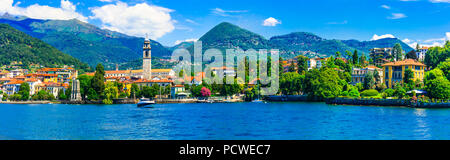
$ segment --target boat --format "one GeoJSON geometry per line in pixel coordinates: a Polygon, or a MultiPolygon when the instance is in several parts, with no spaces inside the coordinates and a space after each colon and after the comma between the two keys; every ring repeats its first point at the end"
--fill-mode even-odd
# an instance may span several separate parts
{"type": "Polygon", "coordinates": [[[264,101],[259,99],[256,99],[251,102],[253,103],[264,103],[264,101]]]}
{"type": "Polygon", "coordinates": [[[156,104],[156,102],[147,98],[141,98],[137,104],[138,107],[148,107],[149,105],[156,104]]]}

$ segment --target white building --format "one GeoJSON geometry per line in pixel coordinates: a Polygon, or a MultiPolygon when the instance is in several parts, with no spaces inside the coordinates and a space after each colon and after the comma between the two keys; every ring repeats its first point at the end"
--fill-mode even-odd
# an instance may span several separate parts
{"type": "Polygon", "coordinates": [[[317,69],[321,68],[327,59],[328,58],[311,58],[307,61],[308,69],[309,70],[310,70],[314,68],[318,68],[317,69]]]}
{"type": "Polygon", "coordinates": [[[425,60],[425,56],[429,48],[430,47],[424,47],[420,48],[416,51],[416,55],[419,61],[423,61],[425,60]]]}

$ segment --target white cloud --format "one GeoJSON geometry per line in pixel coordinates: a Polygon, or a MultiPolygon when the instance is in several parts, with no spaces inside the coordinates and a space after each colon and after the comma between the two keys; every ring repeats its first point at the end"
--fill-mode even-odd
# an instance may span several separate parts
{"type": "Polygon", "coordinates": [[[450,3],[450,0],[430,0],[430,2],[435,3],[450,3]]]}
{"type": "Polygon", "coordinates": [[[214,8],[213,10],[212,8],[212,13],[216,15],[227,17],[232,15],[230,14],[240,13],[249,12],[246,10],[224,10],[220,8],[214,8]]]}
{"type": "Polygon", "coordinates": [[[175,43],[175,45],[177,45],[183,42],[195,42],[199,40],[197,39],[193,38],[191,39],[181,40],[177,40],[175,43]]]}
{"type": "Polygon", "coordinates": [[[144,3],[137,4],[133,6],[129,6],[125,3],[121,2],[117,2],[116,4],[111,4],[105,5],[101,7],[90,8],[93,14],[94,15],[89,18],[94,19],[99,19],[102,23],[103,28],[128,34],[130,35],[144,37],[148,33],[150,38],[157,39],[163,36],[168,33],[172,32],[175,28],[174,23],[176,23],[171,17],[170,13],[174,11],[170,9],[144,3]]]}
{"type": "Polygon", "coordinates": [[[446,32],[445,35],[445,37],[441,38],[435,38],[423,40],[416,40],[404,39],[403,42],[407,43],[409,45],[414,48],[418,43],[421,46],[433,47],[434,46],[441,46],[441,47],[445,45],[446,40],[450,40],[450,32],[446,32]]]}
{"type": "Polygon", "coordinates": [[[185,21],[192,24],[198,25],[198,23],[193,20],[189,19],[186,19],[185,21]]]}
{"type": "Polygon", "coordinates": [[[401,13],[392,13],[391,16],[387,17],[389,19],[397,19],[406,18],[407,16],[405,14],[401,13]]]}
{"type": "Polygon", "coordinates": [[[413,48],[417,48],[416,47],[418,43],[411,40],[407,38],[402,40],[402,41],[408,45],[413,48]]]}
{"type": "Polygon", "coordinates": [[[377,34],[374,34],[371,40],[374,41],[372,40],[377,40],[387,38],[394,38],[396,37],[391,34],[387,34],[378,36],[377,34]]]}
{"type": "Polygon", "coordinates": [[[113,2],[115,0],[98,0],[101,2],[113,2]]]}
{"type": "Polygon", "coordinates": [[[282,23],[281,22],[281,21],[278,20],[272,17],[268,17],[270,18],[265,19],[262,25],[265,26],[271,26],[271,27],[275,26],[282,23]]]}
{"type": "Polygon", "coordinates": [[[82,21],[87,22],[87,17],[84,16],[76,11],[76,7],[73,3],[68,0],[61,0],[60,2],[61,4],[59,8],[52,7],[45,5],[34,4],[27,7],[19,7],[20,1],[13,5],[14,1],[15,0],[0,0],[0,13],[3,13],[8,12],[9,14],[26,16],[30,18],[39,19],[51,19],[64,20],[73,19],[75,18],[82,21]]]}
{"type": "Polygon", "coordinates": [[[388,9],[391,9],[391,7],[387,5],[381,5],[382,8],[390,10],[388,9]]]}

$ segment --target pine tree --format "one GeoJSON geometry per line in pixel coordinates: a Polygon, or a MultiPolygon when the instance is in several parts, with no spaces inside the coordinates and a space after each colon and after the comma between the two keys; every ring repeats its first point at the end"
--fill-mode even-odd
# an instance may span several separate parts
{"type": "Polygon", "coordinates": [[[353,54],[352,61],[353,59],[353,64],[356,64],[354,65],[358,64],[358,59],[359,61],[358,54],[357,50],[355,50],[353,54]]]}
{"type": "Polygon", "coordinates": [[[91,87],[97,94],[98,95],[104,95],[102,94],[105,88],[105,83],[104,85],[105,79],[104,77],[105,73],[104,68],[102,64],[98,64],[96,68],[96,71],[94,76],[91,81],[91,87]]]}

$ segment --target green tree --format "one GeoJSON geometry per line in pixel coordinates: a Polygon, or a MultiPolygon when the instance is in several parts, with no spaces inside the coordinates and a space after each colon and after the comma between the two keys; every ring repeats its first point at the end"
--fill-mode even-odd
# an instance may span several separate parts
{"type": "Polygon", "coordinates": [[[366,90],[370,89],[374,89],[375,87],[375,82],[376,84],[375,80],[374,75],[372,72],[368,72],[365,76],[364,78],[363,87],[366,90]]]}
{"type": "Polygon", "coordinates": [[[398,43],[396,43],[393,48],[392,51],[393,56],[394,56],[397,61],[401,61],[403,56],[403,51],[401,45],[398,43]]]}
{"type": "Polygon", "coordinates": [[[305,81],[303,84],[304,92],[308,94],[309,97],[324,98],[330,98],[337,97],[342,92],[343,86],[346,82],[344,80],[340,79],[338,74],[336,70],[331,68],[324,67],[319,70],[315,69],[314,69],[309,72],[305,75],[305,81]]]}
{"type": "Polygon", "coordinates": [[[8,94],[7,93],[3,93],[2,101],[6,101],[8,98],[8,94]]]}
{"type": "Polygon", "coordinates": [[[25,101],[29,99],[30,97],[30,87],[28,83],[25,82],[20,85],[18,94],[22,95],[21,96],[21,99],[19,100],[25,101]]]}
{"type": "Polygon", "coordinates": [[[79,77],[78,75],[78,79],[80,84],[80,93],[83,100],[85,100],[88,95],[88,92],[91,88],[91,82],[93,78],[92,76],[84,75],[80,75],[79,77]]]}
{"type": "Polygon", "coordinates": [[[134,83],[131,85],[130,96],[131,97],[135,99],[136,97],[140,97],[138,95],[139,91],[140,93],[138,85],[134,83]]]}
{"type": "Polygon", "coordinates": [[[406,54],[406,58],[409,59],[413,59],[417,60],[418,59],[415,51],[413,50],[412,50],[406,54]]]}
{"type": "Polygon", "coordinates": [[[403,78],[403,83],[406,84],[407,84],[413,81],[414,75],[414,74],[411,68],[409,68],[405,70],[403,78]]]}
{"type": "MultiPolygon", "coordinates": [[[[59,90],[58,95],[58,99],[61,100],[66,100],[67,98],[66,94],[65,94],[64,90],[60,89],[62,90],[59,90]]],[[[69,90],[68,88],[67,90],[69,90]]]]}
{"type": "Polygon", "coordinates": [[[354,65],[357,65],[358,63],[359,58],[358,57],[358,52],[356,49],[353,53],[352,60],[354,65]]]}
{"type": "Polygon", "coordinates": [[[298,56],[297,57],[297,72],[300,74],[304,73],[302,72],[307,72],[308,70],[308,62],[309,58],[302,55],[298,56]]]}
{"type": "Polygon", "coordinates": [[[394,88],[394,96],[396,96],[396,97],[401,99],[402,98],[406,96],[406,90],[401,86],[403,85],[397,84],[396,84],[394,88]]]}
{"type": "Polygon", "coordinates": [[[296,72],[294,61],[295,60],[292,60],[290,65],[289,66],[288,71],[291,72],[296,72]]]}
{"type": "Polygon", "coordinates": [[[87,93],[87,99],[90,100],[99,100],[100,99],[97,93],[93,88],[89,88],[88,92],[87,93]]]}
{"type": "Polygon", "coordinates": [[[103,95],[103,92],[105,88],[105,83],[104,85],[105,79],[104,77],[105,73],[104,68],[102,64],[98,64],[96,68],[96,71],[94,76],[91,81],[91,87],[97,94],[98,95],[103,95]]]}
{"type": "Polygon", "coordinates": [[[426,73],[424,79],[425,90],[427,91],[429,97],[433,98],[442,99],[449,99],[450,97],[450,84],[449,80],[445,77],[443,71],[438,68],[436,68],[426,73]]]}
{"type": "Polygon", "coordinates": [[[335,54],[336,58],[340,58],[341,56],[341,54],[338,50],[335,54]]]}
{"type": "Polygon", "coordinates": [[[103,93],[105,98],[103,101],[104,104],[112,104],[112,100],[118,98],[119,91],[117,86],[113,83],[112,82],[108,82],[106,85],[105,89],[103,93]]]}

